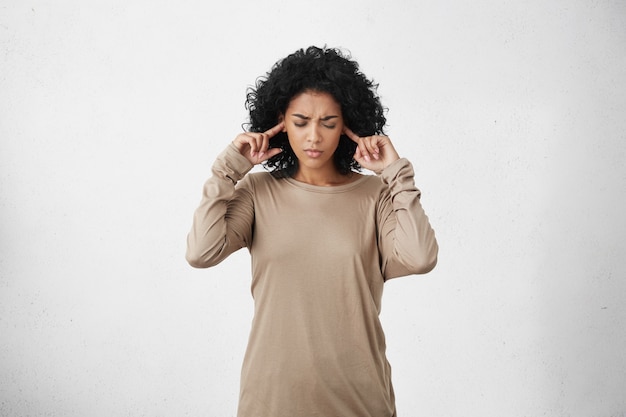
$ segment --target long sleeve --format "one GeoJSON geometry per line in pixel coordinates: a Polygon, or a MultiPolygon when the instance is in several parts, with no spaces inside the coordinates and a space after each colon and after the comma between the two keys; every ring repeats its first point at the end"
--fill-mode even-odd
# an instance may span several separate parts
{"type": "Polygon", "coordinates": [[[191,266],[198,268],[206,268],[217,264],[235,251],[243,247],[249,247],[251,243],[254,217],[254,206],[249,190],[245,187],[237,186],[237,184],[253,166],[244,156],[242,156],[234,145],[230,144],[218,157],[212,167],[212,177],[207,180],[204,185],[201,203],[194,213],[193,224],[187,238],[186,259],[191,266]]]}
{"type": "Polygon", "coordinates": [[[381,178],[388,187],[388,192],[384,193],[378,208],[379,235],[378,237],[381,254],[382,269],[385,280],[406,275],[426,273],[433,269],[437,262],[438,246],[434,232],[422,207],[420,201],[421,194],[414,184],[414,172],[411,164],[406,158],[402,158],[386,168],[381,174],[381,178]]]}

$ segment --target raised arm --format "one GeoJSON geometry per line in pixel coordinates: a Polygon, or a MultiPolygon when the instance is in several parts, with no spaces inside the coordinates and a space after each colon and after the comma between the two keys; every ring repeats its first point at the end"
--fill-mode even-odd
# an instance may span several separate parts
{"type": "Polygon", "coordinates": [[[388,187],[379,203],[378,217],[379,221],[379,246],[382,257],[382,269],[385,279],[389,279],[412,274],[422,274],[431,271],[437,263],[438,245],[435,234],[423,209],[420,200],[421,193],[414,184],[414,172],[411,164],[407,159],[401,158],[385,168],[381,174],[381,178],[388,187]]]}
{"type": "Polygon", "coordinates": [[[205,181],[201,203],[194,214],[192,227],[187,238],[186,259],[191,266],[198,268],[206,268],[217,264],[235,251],[243,247],[249,247],[251,243],[254,218],[254,206],[251,191],[245,179],[238,184],[255,164],[260,163],[280,152],[280,149],[268,149],[269,139],[283,128],[281,124],[263,133],[246,132],[239,135],[217,158],[212,168],[212,177],[205,181]]]}
{"type": "Polygon", "coordinates": [[[420,202],[421,193],[416,187],[414,181],[414,173],[411,163],[404,158],[400,158],[389,137],[382,135],[359,137],[346,126],[343,132],[358,145],[354,157],[363,167],[379,174],[388,188],[379,201],[378,215],[379,233],[379,246],[381,253],[382,268],[385,279],[414,274],[426,273],[433,269],[437,262],[438,246],[434,232],[420,202]]]}

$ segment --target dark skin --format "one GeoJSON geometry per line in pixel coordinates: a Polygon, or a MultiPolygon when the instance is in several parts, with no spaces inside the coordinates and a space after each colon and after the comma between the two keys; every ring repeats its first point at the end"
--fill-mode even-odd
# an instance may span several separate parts
{"type": "MultiPolygon", "coordinates": [[[[327,94],[313,91],[308,91],[294,98],[286,112],[287,116],[281,115],[279,123],[270,129],[262,133],[246,132],[237,136],[233,142],[239,151],[253,165],[261,163],[281,152],[280,148],[269,148],[269,140],[281,131],[290,133],[290,142],[294,141],[293,145],[297,144],[304,147],[317,147],[323,145],[302,145],[306,143],[328,143],[328,151],[333,153],[336,148],[340,135],[344,134],[358,145],[353,158],[363,167],[371,171],[378,173],[397,160],[399,156],[389,138],[383,135],[376,135],[361,137],[355,134],[351,129],[344,125],[340,107],[337,102],[327,94]]],[[[337,185],[351,180],[348,175],[341,175],[332,164],[327,163],[322,166],[308,163],[309,159],[301,161],[301,165],[294,178],[300,181],[316,185],[337,185]]],[[[306,159],[306,155],[301,155],[306,159]]]]}
{"type": "MultiPolygon", "coordinates": [[[[378,135],[363,137],[358,136],[347,127],[344,127],[343,133],[359,145],[353,158],[364,168],[375,172],[379,172],[400,158],[392,144],[388,136],[378,135]]],[[[270,129],[262,133],[248,132],[243,133],[237,136],[233,142],[239,151],[251,164],[256,165],[261,163],[280,153],[282,150],[278,148],[269,148],[269,140],[283,130],[284,124],[285,123],[281,122],[270,129]]]]}

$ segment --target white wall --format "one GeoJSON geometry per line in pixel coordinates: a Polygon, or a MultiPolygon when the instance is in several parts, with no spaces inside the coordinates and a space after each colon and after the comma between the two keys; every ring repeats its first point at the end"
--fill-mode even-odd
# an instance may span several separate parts
{"type": "Polygon", "coordinates": [[[185,237],[213,158],[238,133],[246,115],[243,105],[246,87],[284,55],[311,44],[346,47],[376,81],[388,110],[389,132],[399,151],[414,162],[424,205],[437,232],[441,248],[440,264],[432,274],[390,281],[383,300],[383,315],[401,417],[415,416],[624,416],[626,412],[626,258],[624,240],[626,229],[626,3],[619,1],[432,1],[288,2],[283,0],[210,2],[116,1],[97,5],[82,1],[3,1],[0,11],[0,416],[234,416],[239,372],[251,316],[248,255],[242,251],[212,270],[193,270],[184,261],[185,237]]]}

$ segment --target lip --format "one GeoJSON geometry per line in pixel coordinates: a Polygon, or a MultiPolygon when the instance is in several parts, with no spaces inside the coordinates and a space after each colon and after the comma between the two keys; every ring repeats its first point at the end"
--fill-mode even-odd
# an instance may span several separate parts
{"type": "Polygon", "coordinates": [[[311,158],[319,158],[322,154],[323,152],[319,150],[315,149],[305,149],[304,152],[311,158]]]}

